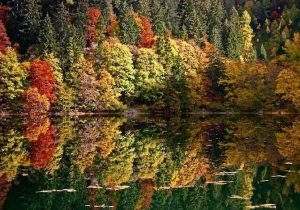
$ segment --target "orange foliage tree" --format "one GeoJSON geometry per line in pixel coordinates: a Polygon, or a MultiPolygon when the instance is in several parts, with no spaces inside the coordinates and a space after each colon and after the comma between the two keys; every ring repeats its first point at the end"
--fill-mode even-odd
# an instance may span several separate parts
{"type": "Polygon", "coordinates": [[[88,9],[88,24],[87,39],[88,45],[95,41],[96,37],[96,27],[98,23],[101,12],[98,8],[91,7],[89,8],[88,9]]]}
{"type": "Polygon", "coordinates": [[[2,22],[4,23],[7,16],[8,11],[9,13],[9,8],[5,6],[0,6],[0,20],[4,21],[2,22]]]}
{"type": "Polygon", "coordinates": [[[22,96],[23,98],[23,108],[24,112],[28,113],[30,116],[34,116],[42,113],[46,113],[48,112],[50,108],[50,104],[49,101],[45,95],[40,94],[37,88],[33,87],[29,87],[28,89],[24,91],[22,96]]]}
{"type": "Polygon", "coordinates": [[[51,103],[52,103],[56,100],[56,96],[54,92],[54,87],[56,83],[55,77],[50,65],[46,62],[38,59],[33,61],[31,65],[29,70],[29,74],[31,86],[37,88],[40,94],[42,94],[46,96],[51,103]]]}
{"type": "Polygon", "coordinates": [[[150,22],[147,18],[143,17],[141,18],[142,30],[142,31],[140,35],[140,42],[139,47],[146,48],[152,48],[152,47],[154,43],[154,33],[152,29],[151,23],[150,22]]]}
{"type": "Polygon", "coordinates": [[[33,143],[32,143],[31,147],[32,149],[30,153],[30,159],[32,164],[35,169],[40,169],[46,167],[51,161],[56,147],[55,142],[53,138],[55,133],[56,133],[56,129],[55,126],[51,126],[49,130],[44,134],[40,135],[38,140],[33,143]]]}
{"type": "Polygon", "coordinates": [[[116,36],[119,30],[119,25],[117,20],[116,15],[112,14],[110,18],[110,24],[108,26],[106,31],[107,35],[112,36],[116,36]]]}

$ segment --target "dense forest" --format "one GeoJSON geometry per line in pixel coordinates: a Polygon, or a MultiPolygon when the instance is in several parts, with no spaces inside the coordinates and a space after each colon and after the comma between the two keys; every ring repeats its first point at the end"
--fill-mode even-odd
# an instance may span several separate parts
{"type": "Polygon", "coordinates": [[[250,111],[300,111],[300,2],[296,0],[82,0],[68,0],[64,1],[52,0],[0,0],[0,91],[1,111],[26,112],[31,114],[53,112],[91,112],[123,110],[127,107],[138,107],[143,109],[176,113],[201,110],[222,111],[227,110],[250,111]]]}

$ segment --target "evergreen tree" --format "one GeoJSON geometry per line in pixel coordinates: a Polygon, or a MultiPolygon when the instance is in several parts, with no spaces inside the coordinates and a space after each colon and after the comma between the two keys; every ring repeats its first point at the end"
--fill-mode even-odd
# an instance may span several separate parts
{"type": "Polygon", "coordinates": [[[48,14],[47,14],[41,24],[41,29],[39,33],[38,40],[38,42],[39,54],[43,57],[48,54],[53,53],[55,56],[57,53],[57,47],[56,33],[51,21],[51,19],[48,14]]]}
{"type": "Polygon", "coordinates": [[[18,42],[21,46],[21,51],[26,51],[28,47],[37,42],[37,38],[39,30],[42,15],[41,0],[25,0],[20,2],[18,1],[14,2],[14,4],[12,13],[9,25],[9,32],[10,36],[14,42],[18,42]]]}
{"type": "Polygon", "coordinates": [[[150,12],[151,16],[151,20],[153,31],[154,31],[156,35],[163,36],[166,34],[166,28],[164,20],[164,16],[163,12],[162,7],[159,0],[152,0],[151,5],[151,10],[150,12]]]}
{"type": "Polygon", "coordinates": [[[135,20],[133,15],[133,11],[131,7],[125,2],[125,4],[124,2],[120,11],[119,24],[120,30],[119,35],[120,39],[123,44],[128,44],[135,45],[139,43],[139,35],[138,26],[135,20]]]}
{"type": "Polygon", "coordinates": [[[75,13],[74,16],[75,18],[74,25],[76,29],[76,43],[81,52],[83,51],[84,47],[86,47],[87,34],[88,18],[88,13],[87,9],[88,5],[86,2],[87,1],[78,1],[76,5],[75,13]]]}
{"type": "Polygon", "coordinates": [[[267,61],[268,59],[267,53],[265,48],[263,44],[262,44],[260,49],[261,57],[264,61],[267,61]]]}
{"type": "Polygon", "coordinates": [[[226,56],[232,59],[240,59],[242,53],[243,47],[243,38],[240,22],[240,18],[238,13],[234,6],[233,6],[227,27],[226,34],[226,56]]]}
{"type": "Polygon", "coordinates": [[[178,13],[179,31],[180,29],[183,35],[185,29],[186,29],[188,34],[189,38],[193,38],[196,36],[198,27],[198,19],[194,4],[193,5],[193,1],[189,0],[181,0],[178,6],[178,13]]]}

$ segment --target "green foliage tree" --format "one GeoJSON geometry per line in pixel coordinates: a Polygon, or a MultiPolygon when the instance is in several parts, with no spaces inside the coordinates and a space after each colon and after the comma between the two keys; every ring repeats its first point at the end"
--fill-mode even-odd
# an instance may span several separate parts
{"type": "Polygon", "coordinates": [[[151,17],[152,28],[155,33],[156,34],[160,36],[164,36],[166,32],[166,28],[164,20],[164,15],[160,2],[160,0],[152,0],[151,5],[150,17],[151,17]]]}
{"type": "Polygon", "coordinates": [[[133,65],[133,61],[132,54],[127,46],[122,44],[117,40],[112,40],[108,41],[105,41],[103,45],[104,66],[107,70],[113,77],[115,80],[115,87],[118,93],[122,94],[123,97],[127,97],[131,96],[134,92],[135,87],[134,83],[135,77],[135,71],[133,65]]]}
{"type": "Polygon", "coordinates": [[[137,53],[137,56],[135,61],[136,77],[135,81],[136,91],[137,96],[140,101],[147,103],[154,103],[162,99],[163,93],[163,88],[164,80],[163,76],[164,70],[162,66],[158,61],[158,57],[153,49],[140,48],[137,53]]]}

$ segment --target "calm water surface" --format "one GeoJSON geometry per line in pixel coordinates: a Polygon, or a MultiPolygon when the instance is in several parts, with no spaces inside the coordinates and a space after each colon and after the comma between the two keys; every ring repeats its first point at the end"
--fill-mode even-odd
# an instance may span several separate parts
{"type": "Polygon", "coordinates": [[[208,117],[194,116],[167,119],[158,117],[140,117],[127,119],[120,117],[61,117],[51,118],[44,116],[37,116],[29,118],[0,118],[0,209],[11,210],[41,210],[112,209],[195,210],[283,209],[290,210],[300,210],[300,117],[295,116],[285,117],[231,116],[212,116],[208,117]]]}

